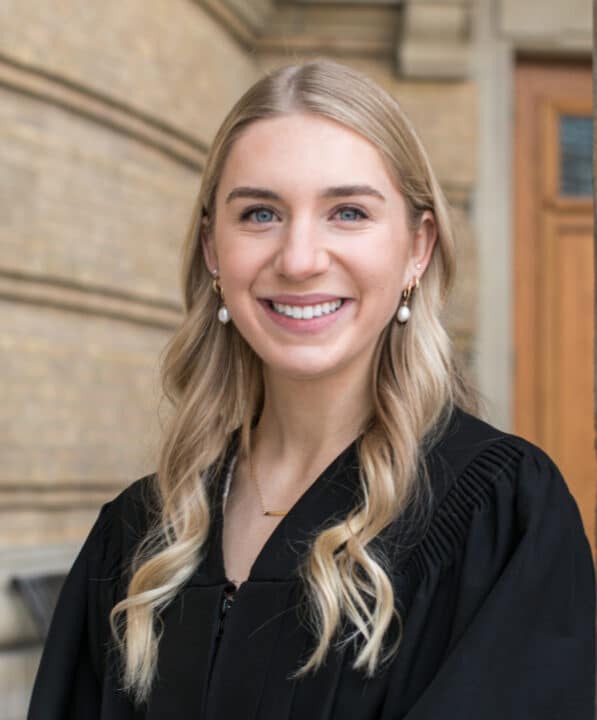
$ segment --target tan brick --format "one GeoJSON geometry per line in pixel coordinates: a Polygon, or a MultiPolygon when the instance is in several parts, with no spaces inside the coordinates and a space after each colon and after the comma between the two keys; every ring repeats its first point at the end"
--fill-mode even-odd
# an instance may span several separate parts
{"type": "Polygon", "coordinates": [[[24,483],[50,485],[57,482],[83,484],[89,482],[126,483],[153,468],[155,443],[158,435],[157,407],[159,390],[157,375],[158,356],[168,336],[166,332],[114,320],[18,303],[3,302],[0,306],[0,374],[3,384],[3,401],[0,407],[0,444],[3,461],[0,470],[0,483],[24,483]]]}
{"type": "Polygon", "coordinates": [[[199,183],[199,175],[153,149],[104,127],[38,101],[0,89],[0,112],[3,140],[2,159],[4,171],[0,175],[0,267],[27,271],[174,301],[179,300],[178,275],[179,252],[199,183]]]}
{"type": "Polygon", "coordinates": [[[1,41],[3,53],[18,60],[29,63],[125,102],[205,140],[209,140],[230,105],[256,76],[252,59],[198,4],[187,0],[128,0],[124,4],[118,0],[106,0],[100,3],[65,0],[58,2],[36,2],[32,0],[6,0],[0,6],[0,25],[4,30],[1,41]]]}

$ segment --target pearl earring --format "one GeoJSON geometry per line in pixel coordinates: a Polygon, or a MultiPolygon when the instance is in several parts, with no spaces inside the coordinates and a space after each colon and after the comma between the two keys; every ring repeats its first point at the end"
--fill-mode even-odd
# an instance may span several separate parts
{"type": "Polygon", "coordinates": [[[409,306],[413,291],[419,288],[419,280],[416,275],[413,281],[410,282],[407,288],[403,290],[401,303],[396,316],[399,323],[404,324],[408,321],[411,316],[411,310],[409,306]]]}
{"type": "Polygon", "coordinates": [[[217,269],[213,269],[215,270],[211,271],[213,277],[212,286],[215,293],[219,296],[222,301],[222,304],[218,310],[217,316],[219,321],[223,324],[225,324],[229,322],[231,318],[228,309],[225,304],[223,291],[219,282],[218,283],[219,274],[217,269]]]}

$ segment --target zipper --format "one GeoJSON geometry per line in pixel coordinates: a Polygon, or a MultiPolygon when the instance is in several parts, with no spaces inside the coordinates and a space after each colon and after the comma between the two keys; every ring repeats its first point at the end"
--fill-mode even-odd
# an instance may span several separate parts
{"type": "Polygon", "coordinates": [[[210,663],[206,685],[204,691],[202,706],[202,713],[205,714],[207,709],[212,679],[221,640],[223,633],[226,616],[234,602],[235,596],[237,589],[236,585],[229,582],[224,588],[220,608],[213,652],[210,663]]]}
{"type": "MultiPolygon", "coordinates": [[[[216,648],[215,650],[216,654],[223,634],[226,615],[228,611],[234,602],[236,587],[234,584],[230,583],[224,587],[224,593],[220,609],[220,613],[218,627],[216,635],[216,648]]],[[[215,660],[215,653],[214,654],[214,662],[215,660]]]]}

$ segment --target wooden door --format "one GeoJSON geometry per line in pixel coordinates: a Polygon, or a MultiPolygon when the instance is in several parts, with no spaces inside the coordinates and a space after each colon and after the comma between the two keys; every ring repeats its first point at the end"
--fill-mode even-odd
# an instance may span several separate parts
{"type": "Polygon", "coordinates": [[[591,177],[592,167],[592,75],[590,65],[522,62],[517,65],[515,88],[516,115],[514,157],[514,206],[515,210],[514,283],[515,375],[514,389],[515,431],[545,449],[558,464],[579,506],[595,558],[595,522],[597,467],[594,422],[594,269],[593,212],[591,177]]]}

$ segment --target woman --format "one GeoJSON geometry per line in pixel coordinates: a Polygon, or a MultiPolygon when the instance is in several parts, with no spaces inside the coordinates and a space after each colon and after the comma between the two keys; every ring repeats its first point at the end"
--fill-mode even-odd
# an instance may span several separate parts
{"type": "Polygon", "coordinates": [[[454,369],[450,342],[438,318],[453,274],[454,248],[447,207],[421,144],[395,100],[368,79],[340,65],[322,60],[278,69],[251,88],[227,116],[211,147],[183,263],[185,314],[164,362],[164,388],[175,409],[164,437],[157,475],[139,480],[103,509],[64,586],[36,681],[29,716],[32,720],[67,718],[200,718],[436,720],[450,718],[519,719],[592,718],[594,705],[594,578],[591,554],[574,501],[554,464],[537,447],[475,419],[472,395],[454,369]]]}

